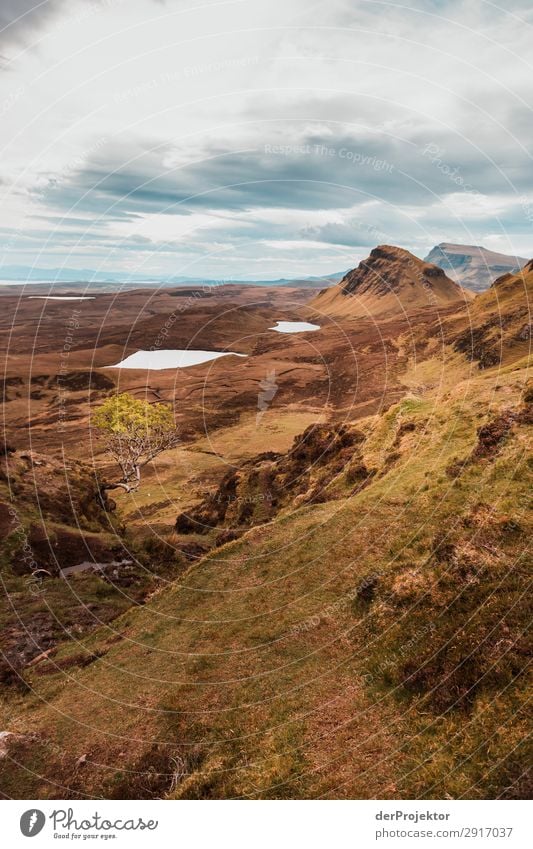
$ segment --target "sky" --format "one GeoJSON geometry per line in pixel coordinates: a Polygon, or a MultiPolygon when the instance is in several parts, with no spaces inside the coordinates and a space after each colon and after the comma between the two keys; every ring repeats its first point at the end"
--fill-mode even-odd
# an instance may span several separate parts
{"type": "Polygon", "coordinates": [[[409,3],[356,0],[213,0],[0,0],[0,279],[15,265],[24,269],[67,268],[128,275],[209,277],[218,280],[318,276],[354,267],[376,244],[398,244],[423,257],[439,242],[481,244],[489,249],[525,257],[533,256],[533,98],[531,56],[533,9],[530,1],[424,0],[409,3]]]}

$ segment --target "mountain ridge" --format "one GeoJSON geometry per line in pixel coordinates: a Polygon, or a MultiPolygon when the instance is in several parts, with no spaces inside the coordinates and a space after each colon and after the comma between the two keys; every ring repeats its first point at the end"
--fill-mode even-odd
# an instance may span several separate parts
{"type": "Polygon", "coordinates": [[[516,273],[528,262],[527,258],[504,254],[490,250],[481,246],[474,246],[443,242],[434,247],[425,258],[425,261],[439,266],[456,282],[477,292],[485,291],[503,273],[516,273]]]}
{"type": "Polygon", "coordinates": [[[357,267],[346,274],[339,283],[320,293],[311,303],[312,307],[327,314],[357,317],[371,317],[402,313],[426,307],[443,307],[470,300],[473,296],[448,277],[440,267],[427,263],[405,249],[388,245],[378,245],[357,267]]]}

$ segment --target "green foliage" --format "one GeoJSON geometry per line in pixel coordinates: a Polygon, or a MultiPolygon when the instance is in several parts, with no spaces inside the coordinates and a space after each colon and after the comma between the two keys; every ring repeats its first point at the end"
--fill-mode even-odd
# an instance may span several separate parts
{"type": "Polygon", "coordinates": [[[156,434],[156,433],[173,431],[175,428],[172,410],[164,404],[154,404],[135,398],[128,393],[121,393],[105,400],[102,404],[93,414],[92,420],[93,426],[106,433],[115,435],[120,434],[132,439],[142,438],[148,433],[156,434]]]}
{"type": "Polygon", "coordinates": [[[127,393],[121,393],[105,400],[92,416],[92,425],[99,431],[108,451],[112,456],[121,470],[122,478],[115,486],[121,486],[128,491],[136,488],[140,481],[140,469],[161,452],[177,444],[178,438],[171,408],[163,404],[154,404],[135,398],[127,393]]]}

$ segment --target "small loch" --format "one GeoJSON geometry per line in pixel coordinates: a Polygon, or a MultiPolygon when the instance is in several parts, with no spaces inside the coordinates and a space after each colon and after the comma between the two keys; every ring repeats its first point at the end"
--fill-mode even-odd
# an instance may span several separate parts
{"type": "Polygon", "coordinates": [[[151,351],[140,350],[130,355],[120,362],[108,367],[113,368],[122,368],[156,370],[183,368],[200,364],[231,355],[241,357],[246,357],[246,355],[228,351],[223,352],[217,351],[159,349],[151,351]]]}
{"type": "Polygon", "coordinates": [[[293,333],[315,331],[320,329],[320,326],[312,323],[301,321],[280,321],[278,320],[275,326],[268,329],[283,333],[293,333]]]}
{"type": "Polygon", "coordinates": [[[76,301],[91,300],[95,298],[95,296],[64,296],[58,295],[56,296],[28,296],[28,299],[40,299],[44,300],[65,301],[76,301]]]}

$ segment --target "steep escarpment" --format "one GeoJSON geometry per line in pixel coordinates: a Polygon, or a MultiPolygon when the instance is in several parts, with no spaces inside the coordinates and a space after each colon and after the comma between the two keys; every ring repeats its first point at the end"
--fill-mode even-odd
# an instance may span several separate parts
{"type": "Polygon", "coordinates": [[[348,272],[339,284],[320,293],[311,304],[317,311],[336,316],[355,317],[397,316],[428,307],[444,308],[454,304],[462,305],[473,297],[450,279],[440,267],[422,261],[406,250],[397,247],[382,245],[373,250],[368,258],[360,263],[356,269],[348,272]]]}
{"type": "Polygon", "coordinates": [[[199,534],[210,537],[217,545],[235,539],[252,526],[269,521],[286,508],[294,509],[307,504],[317,504],[342,495],[352,494],[372,477],[373,471],[366,468],[362,461],[360,447],[366,437],[357,428],[341,425],[312,425],[296,439],[287,454],[265,453],[242,464],[239,468],[226,473],[217,489],[200,503],[183,512],[177,517],[175,529],[178,534],[199,534]]]}

